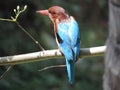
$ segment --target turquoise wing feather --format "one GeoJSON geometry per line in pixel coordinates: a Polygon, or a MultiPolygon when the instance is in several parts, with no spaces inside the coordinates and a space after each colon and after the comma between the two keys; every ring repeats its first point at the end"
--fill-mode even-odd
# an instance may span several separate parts
{"type": "Polygon", "coordinates": [[[73,19],[68,19],[68,20],[58,23],[58,27],[57,30],[58,28],[57,37],[59,45],[58,46],[60,47],[61,51],[64,55],[66,59],[66,63],[68,75],[69,81],[71,84],[74,82],[74,65],[75,61],[77,58],[79,54],[80,46],[80,34],[77,22],[73,19]]]}

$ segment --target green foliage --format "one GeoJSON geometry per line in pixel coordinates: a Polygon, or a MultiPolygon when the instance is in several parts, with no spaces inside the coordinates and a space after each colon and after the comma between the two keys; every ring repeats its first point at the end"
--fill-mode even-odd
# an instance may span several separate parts
{"type": "MultiPolygon", "coordinates": [[[[79,24],[81,32],[81,47],[92,47],[102,45],[106,44],[105,43],[107,28],[107,2],[104,0],[94,1],[96,0],[67,0],[69,1],[61,0],[31,0],[27,1],[19,0],[13,0],[9,1],[7,0],[3,0],[5,1],[0,1],[0,17],[3,18],[10,18],[15,15],[16,10],[15,9],[18,5],[21,7],[28,6],[26,11],[19,17],[17,21],[37,40],[39,41],[42,46],[46,49],[53,49],[57,48],[57,46],[54,38],[53,27],[51,22],[48,18],[43,16],[36,13],[36,10],[49,8],[50,6],[57,5],[63,6],[67,11],[69,14],[75,17],[79,24]]],[[[103,58],[99,57],[95,57],[91,58],[88,58],[83,60],[79,60],[76,64],[75,75],[75,82],[73,86],[69,86],[66,70],[66,68],[55,68],[47,70],[40,72],[38,70],[48,66],[59,64],[65,64],[65,60],[58,59],[58,60],[38,62],[31,63],[18,65],[15,65],[9,73],[1,80],[0,81],[0,90],[54,90],[71,90],[69,89],[78,90],[102,90],[102,82],[103,68],[104,70],[103,63],[103,58]]],[[[0,56],[15,55],[17,54],[28,53],[41,50],[15,23],[0,21],[0,56]]],[[[6,70],[7,66],[1,66],[0,69],[0,74],[1,74],[6,70]]]]}

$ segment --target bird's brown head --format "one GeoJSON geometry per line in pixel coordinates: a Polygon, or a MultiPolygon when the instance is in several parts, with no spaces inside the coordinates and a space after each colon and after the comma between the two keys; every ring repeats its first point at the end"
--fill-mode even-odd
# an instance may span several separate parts
{"type": "Polygon", "coordinates": [[[60,21],[68,18],[68,16],[65,12],[65,11],[62,7],[58,6],[55,6],[51,7],[47,10],[41,10],[37,11],[37,12],[46,16],[50,16],[48,17],[53,21],[57,19],[60,21]]]}

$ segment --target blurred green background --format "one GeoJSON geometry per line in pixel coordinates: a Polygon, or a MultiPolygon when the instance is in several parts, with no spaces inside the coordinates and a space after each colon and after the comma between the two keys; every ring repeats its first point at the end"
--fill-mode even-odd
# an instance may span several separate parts
{"type": "MultiPolygon", "coordinates": [[[[104,45],[106,40],[107,34],[108,24],[107,26],[108,20],[108,7],[107,0],[1,0],[0,3],[0,17],[3,18],[9,18],[14,15],[13,9],[17,7],[17,4],[24,8],[24,5],[28,5],[28,7],[26,11],[19,17],[19,22],[34,38],[40,42],[43,47],[47,50],[52,49],[56,49],[57,47],[54,36],[53,29],[53,25],[51,21],[47,17],[40,15],[39,15],[34,11],[41,9],[46,9],[54,5],[58,5],[63,7],[69,14],[70,15],[74,16],[75,18],[78,22],[80,27],[81,37],[81,47],[84,48],[104,45]]],[[[0,90],[102,90],[102,81],[104,69],[104,56],[100,57],[85,58],[81,60],[76,63],[75,72],[75,82],[73,86],[69,86],[67,75],[66,68],[57,68],[49,69],[41,72],[37,71],[48,66],[60,64],[65,64],[65,60],[58,59],[54,60],[48,60],[40,62],[36,62],[18,65],[15,65],[0,82],[0,90]]],[[[33,52],[41,50],[15,23],[10,22],[0,21],[0,56],[4,56],[11,55],[21,54],[33,52]]],[[[6,70],[8,66],[0,66],[0,75],[6,70]]]]}

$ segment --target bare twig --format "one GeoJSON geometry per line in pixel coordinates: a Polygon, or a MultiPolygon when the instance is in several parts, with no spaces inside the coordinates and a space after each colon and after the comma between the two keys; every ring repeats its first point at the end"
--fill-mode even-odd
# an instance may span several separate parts
{"type": "Polygon", "coordinates": [[[10,71],[10,69],[15,65],[12,65],[8,66],[7,70],[5,70],[5,72],[0,76],[0,80],[7,75],[8,71],[10,71]]]}
{"type": "Polygon", "coordinates": [[[57,68],[66,67],[66,65],[52,65],[54,66],[49,66],[39,70],[37,71],[41,71],[40,72],[45,70],[53,68],[57,68]]]}
{"type": "Polygon", "coordinates": [[[15,22],[20,29],[24,32],[27,33],[25,34],[29,36],[29,38],[31,38],[33,40],[36,45],[38,45],[39,48],[42,49],[43,52],[45,50],[37,40],[29,33],[18,23],[20,22],[15,21],[17,22],[15,22]]]}
{"type": "Polygon", "coordinates": [[[34,42],[37,46],[38,45],[39,48],[43,50],[44,50],[44,49],[40,43],[29,33],[28,33],[26,29],[22,27],[18,21],[18,18],[21,14],[22,13],[27,9],[27,5],[26,4],[22,10],[20,10],[20,6],[18,6],[16,7],[18,8],[13,10],[15,14],[14,18],[12,15],[11,18],[12,19],[8,19],[0,18],[1,21],[13,22],[16,23],[19,28],[23,31],[24,31],[24,33],[30,37],[34,42]]]}
{"type": "MultiPolygon", "coordinates": [[[[27,8],[27,6],[26,4],[22,10],[20,10],[20,6],[18,6],[16,7],[18,8],[13,10],[15,14],[14,18],[12,15],[11,18],[12,19],[8,19],[0,18],[1,21],[13,22],[17,24],[18,27],[22,30],[34,41],[36,45],[38,45],[39,48],[43,50],[45,49],[41,46],[41,45],[31,34],[26,31],[28,30],[26,30],[21,26],[17,20],[18,20],[18,18],[22,12],[23,13],[27,8]]],[[[7,73],[14,65],[10,65],[10,67],[9,65],[7,69],[0,77],[1,80],[7,73]]]]}

